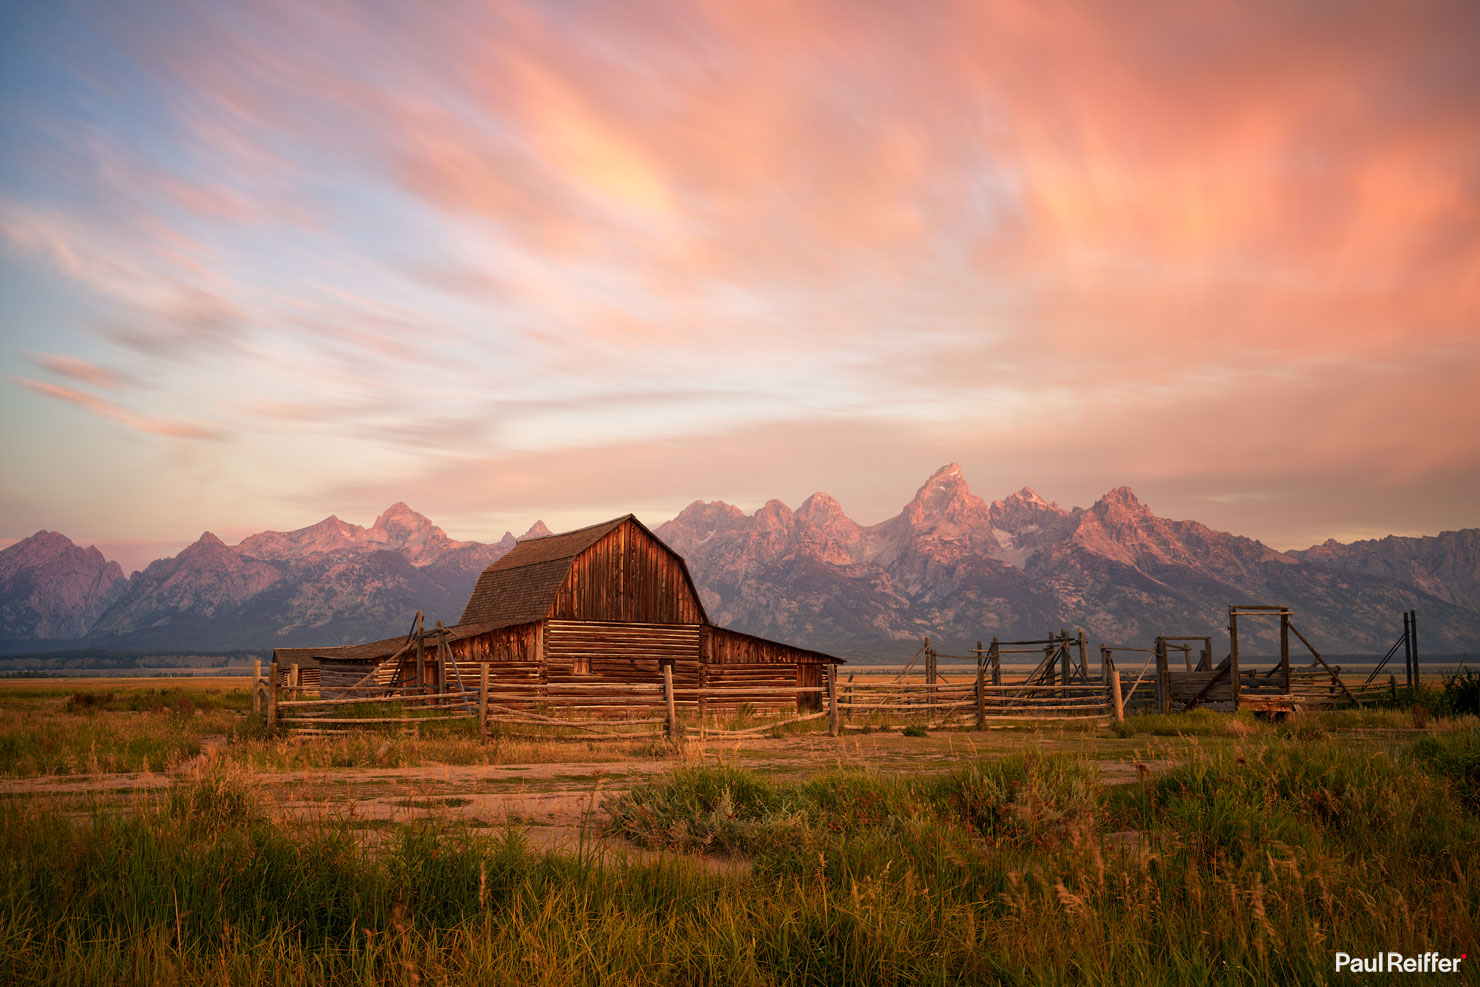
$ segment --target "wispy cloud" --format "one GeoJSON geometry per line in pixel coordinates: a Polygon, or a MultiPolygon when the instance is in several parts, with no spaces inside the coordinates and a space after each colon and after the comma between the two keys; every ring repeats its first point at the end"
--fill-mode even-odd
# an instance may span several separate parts
{"type": "Polygon", "coordinates": [[[224,430],[192,422],[148,417],[136,414],[106,399],[71,388],[29,378],[17,378],[19,383],[36,392],[80,407],[97,415],[120,423],[129,428],[141,432],[177,438],[204,440],[222,440],[228,435],[224,430]]]}
{"type": "MultiPolygon", "coordinates": [[[[1278,511],[1310,470],[1413,491],[1480,468],[1480,356],[1473,342],[1480,319],[1480,63],[1472,57],[1480,9],[1466,2],[1328,5],[991,3],[930,6],[643,0],[617,7],[509,2],[406,9],[271,4],[219,10],[176,4],[131,14],[100,4],[27,40],[37,50],[73,38],[42,83],[7,95],[20,109],[0,121],[21,177],[0,187],[0,229],[11,265],[67,279],[83,296],[39,365],[77,385],[114,391],[137,379],[245,435],[291,434],[294,457],[335,462],[336,496],[386,476],[440,490],[448,509],[473,513],[491,497],[566,500],[584,461],[627,472],[613,488],[647,502],[679,486],[700,495],[846,484],[959,459],[1005,471],[1004,490],[1075,463],[1065,499],[1136,477],[1228,512],[1278,511]],[[452,462],[477,484],[432,479],[452,462]],[[854,450],[870,469],[852,469],[836,451],[854,450]],[[1271,501],[1217,499],[1259,488],[1271,501]]],[[[189,428],[71,388],[26,379],[25,386],[151,433],[189,428]]]]}
{"type": "Polygon", "coordinates": [[[133,385],[137,382],[128,375],[114,369],[86,360],[69,356],[50,354],[38,354],[34,357],[36,364],[57,374],[91,386],[114,390],[133,385]]]}

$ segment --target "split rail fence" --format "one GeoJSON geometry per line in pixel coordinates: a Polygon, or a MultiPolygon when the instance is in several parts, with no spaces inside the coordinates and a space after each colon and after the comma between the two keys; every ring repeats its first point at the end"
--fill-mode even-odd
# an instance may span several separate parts
{"type": "Polygon", "coordinates": [[[773,716],[755,723],[748,710],[774,705],[779,695],[775,687],[687,687],[674,685],[671,668],[664,666],[662,683],[577,683],[493,682],[483,667],[476,686],[430,694],[405,693],[370,696],[300,698],[303,688],[282,684],[292,679],[272,672],[258,680],[254,694],[270,731],[305,735],[326,735],[384,726],[410,731],[443,720],[475,720],[484,739],[495,729],[503,735],[532,734],[548,738],[631,739],[694,737],[720,739],[756,736],[797,724],[826,718],[829,734],[838,735],[848,729],[871,729],[887,721],[923,722],[932,727],[966,727],[1016,721],[1102,720],[1120,714],[1112,691],[1102,684],[1003,684],[979,663],[975,682],[951,684],[938,677],[932,682],[853,683],[840,687],[835,666],[829,666],[822,687],[787,687],[785,697],[792,701],[811,694],[821,699],[822,710],[773,716]]]}
{"type": "Polygon", "coordinates": [[[1365,682],[1351,687],[1292,623],[1289,607],[1239,604],[1229,608],[1230,655],[1214,665],[1209,636],[1158,636],[1152,648],[1100,646],[1100,668],[1091,669],[1085,633],[1056,632],[1041,640],[979,642],[969,654],[939,654],[928,639],[896,676],[887,682],[839,681],[837,666],[827,665],[824,685],[777,688],[774,684],[707,686],[675,685],[671,665],[662,665],[662,682],[588,682],[490,681],[490,666],[478,665],[476,685],[457,668],[442,677],[441,691],[429,694],[375,671],[363,678],[380,694],[309,698],[319,683],[298,667],[255,669],[254,708],[264,713],[269,730],[317,735],[385,725],[411,730],[439,720],[477,720],[480,736],[525,732],[547,737],[623,738],[747,737],[826,717],[832,736],[850,729],[870,729],[902,720],[935,727],[985,727],[1008,722],[1122,720],[1127,710],[1164,712],[1229,701],[1236,708],[1273,711],[1353,705],[1396,694],[1396,677],[1382,683],[1377,676],[1401,647],[1409,682],[1418,678],[1416,613],[1404,613],[1404,633],[1365,682]],[[1238,618],[1271,617],[1279,619],[1280,660],[1273,669],[1239,668],[1238,618]],[[1018,682],[1003,681],[1003,655],[1037,657],[1033,670],[1018,682]],[[1310,666],[1291,664],[1291,635],[1310,652],[1310,666]],[[953,678],[941,671],[941,660],[971,663],[953,678]],[[779,705],[816,709],[820,698],[822,711],[774,714],[779,705]],[[1121,672],[1116,655],[1144,656],[1138,669],[1133,656],[1121,672]],[[762,711],[774,713],[758,724],[749,714],[762,711]]]}

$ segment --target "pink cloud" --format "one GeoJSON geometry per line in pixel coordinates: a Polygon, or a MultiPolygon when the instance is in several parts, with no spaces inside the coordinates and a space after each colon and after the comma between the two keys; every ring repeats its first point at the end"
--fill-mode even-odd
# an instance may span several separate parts
{"type": "Polygon", "coordinates": [[[133,383],[129,376],[119,371],[85,360],[64,355],[40,354],[34,358],[39,365],[55,373],[92,386],[116,390],[133,383]]]}
{"type": "Polygon", "coordinates": [[[83,408],[99,416],[113,420],[137,431],[177,438],[219,440],[227,437],[222,430],[196,423],[146,417],[133,413],[110,401],[70,388],[28,378],[15,378],[19,383],[36,392],[83,408]]]}

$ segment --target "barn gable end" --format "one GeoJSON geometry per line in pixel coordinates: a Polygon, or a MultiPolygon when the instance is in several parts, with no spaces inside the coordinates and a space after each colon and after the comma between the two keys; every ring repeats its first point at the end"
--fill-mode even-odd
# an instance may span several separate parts
{"type": "Polygon", "coordinates": [[[684,561],[631,514],[605,523],[560,534],[524,540],[482,573],[459,623],[508,623],[548,619],[695,624],[708,622],[684,561]]]}
{"type": "Polygon", "coordinates": [[[554,599],[549,617],[565,620],[691,624],[706,624],[706,615],[683,560],[631,515],[576,556],[554,599]]]}

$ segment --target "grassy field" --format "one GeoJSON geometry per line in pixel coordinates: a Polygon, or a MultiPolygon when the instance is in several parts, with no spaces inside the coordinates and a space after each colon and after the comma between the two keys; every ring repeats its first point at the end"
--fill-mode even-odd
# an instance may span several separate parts
{"type": "MultiPolygon", "coordinates": [[[[1378,982],[1334,974],[1334,953],[1475,954],[1480,929],[1480,721],[1405,709],[1305,714],[1280,725],[1214,713],[1135,717],[1117,729],[1019,729],[906,737],[891,731],[834,740],[818,733],[722,744],[500,742],[483,746],[458,723],[433,736],[287,740],[263,738],[244,688],[94,682],[0,688],[0,855],[0,983],[651,984],[1264,984],[1378,982]],[[560,818],[497,811],[536,803],[559,807],[560,818]],[[563,843],[540,839],[556,823],[570,830],[563,843]]],[[[1405,976],[1405,983],[1480,983],[1472,961],[1457,974],[1405,976]]]]}

